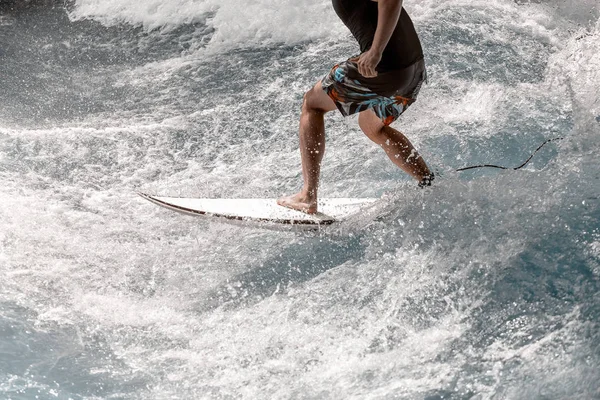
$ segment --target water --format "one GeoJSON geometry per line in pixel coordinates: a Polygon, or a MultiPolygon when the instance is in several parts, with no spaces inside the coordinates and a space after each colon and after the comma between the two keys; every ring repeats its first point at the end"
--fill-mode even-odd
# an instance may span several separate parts
{"type": "Polygon", "coordinates": [[[332,114],[327,118],[328,146],[323,170],[322,195],[352,197],[385,196],[383,212],[331,233],[308,235],[235,227],[170,213],[136,197],[135,189],[162,194],[216,197],[273,197],[296,190],[300,183],[297,122],[302,94],[334,64],[357,49],[327,0],[252,0],[243,4],[233,0],[123,1],[76,0],[65,7],[33,4],[11,12],[5,5],[0,22],[0,399],[184,399],[197,398],[406,399],[600,399],[600,168],[597,162],[600,122],[600,14],[597,1],[423,1],[405,3],[422,37],[431,81],[396,127],[405,131],[440,177],[430,190],[420,191],[361,134],[354,119],[332,114]],[[561,135],[565,140],[545,146],[524,170],[452,172],[457,168],[482,162],[518,166],[543,140],[561,135]]]}

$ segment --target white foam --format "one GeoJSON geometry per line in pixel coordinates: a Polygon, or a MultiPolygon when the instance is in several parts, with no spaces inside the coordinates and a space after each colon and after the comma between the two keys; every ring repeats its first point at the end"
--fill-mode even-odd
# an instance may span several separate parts
{"type": "Polygon", "coordinates": [[[75,7],[70,13],[70,17],[75,20],[84,19],[96,20],[108,26],[125,23],[142,27],[148,31],[156,30],[169,31],[182,25],[202,22],[216,29],[210,44],[228,47],[244,47],[250,45],[264,45],[272,43],[286,43],[290,44],[320,38],[338,36],[344,27],[334,16],[330,2],[326,0],[255,0],[244,2],[243,6],[236,0],[219,1],[215,0],[181,0],[166,2],[158,0],[142,0],[134,2],[123,0],[77,0],[75,7]]]}
{"type": "Polygon", "coordinates": [[[594,117],[600,114],[600,58],[597,56],[600,52],[600,20],[598,20],[595,26],[588,30],[582,29],[569,40],[564,49],[551,59],[549,66],[549,70],[554,74],[556,81],[567,79],[571,87],[574,98],[582,108],[590,112],[594,117]]]}
{"type": "Polygon", "coordinates": [[[139,0],[134,2],[123,0],[76,0],[74,9],[70,13],[71,19],[94,19],[108,26],[124,23],[143,26],[145,30],[164,29],[169,30],[183,24],[187,24],[205,20],[207,13],[216,11],[218,2],[214,1],[176,0],[171,1],[151,0],[139,0]]]}

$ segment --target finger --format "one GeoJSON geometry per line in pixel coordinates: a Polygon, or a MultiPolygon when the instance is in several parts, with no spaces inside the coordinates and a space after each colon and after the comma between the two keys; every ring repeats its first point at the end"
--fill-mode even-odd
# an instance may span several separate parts
{"type": "Polygon", "coordinates": [[[363,65],[360,61],[359,59],[359,62],[357,64],[359,73],[364,76],[365,76],[366,71],[365,70],[365,69],[363,65]]]}
{"type": "Polygon", "coordinates": [[[359,62],[361,69],[361,74],[366,77],[370,77],[371,75],[371,65],[367,60],[363,59],[359,60],[359,62]]]}
{"type": "Polygon", "coordinates": [[[376,64],[374,64],[371,68],[371,72],[373,77],[376,77],[378,73],[376,69],[376,64]]]}

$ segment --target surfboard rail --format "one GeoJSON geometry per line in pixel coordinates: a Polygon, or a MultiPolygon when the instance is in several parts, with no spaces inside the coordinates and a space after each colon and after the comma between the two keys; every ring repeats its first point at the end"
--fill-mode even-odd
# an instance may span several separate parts
{"type": "Polygon", "coordinates": [[[271,224],[283,226],[293,226],[311,228],[316,228],[328,226],[340,221],[345,217],[357,213],[361,208],[378,200],[374,198],[331,198],[320,201],[319,206],[332,212],[327,213],[319,212],[315,214],[308,214],[283,207],[277,204],[275,199],[208,199],[177,197],[167,197],[151,195],[143,192],[136,192],[139,196],[153,203],[174,211],[189,215],[212,217],[229,221],[248,222],[263,224],[271,224]]]}

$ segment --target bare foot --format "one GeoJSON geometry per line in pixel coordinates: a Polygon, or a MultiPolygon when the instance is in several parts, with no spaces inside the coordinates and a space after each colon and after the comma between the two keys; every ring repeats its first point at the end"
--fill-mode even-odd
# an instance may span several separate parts
{"type": "Polygon", "coordinates": [[[295,195],[279,198],[277,201],[278,204],[285,207],[303,212],[309,214],[315,214],[317,211],[317,203],[316,199],[311,199],[306,195],[301,192],[295,195]]]}

